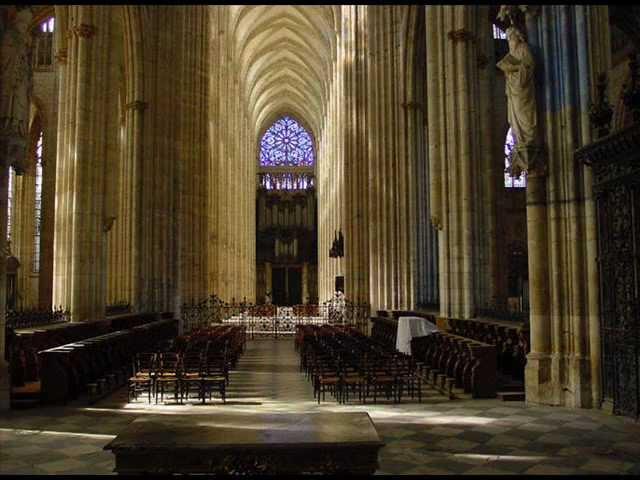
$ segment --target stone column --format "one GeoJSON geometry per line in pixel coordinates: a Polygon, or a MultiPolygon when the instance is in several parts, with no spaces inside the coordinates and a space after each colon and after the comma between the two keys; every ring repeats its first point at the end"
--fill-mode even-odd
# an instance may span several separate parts
{"type": "Polygon", "coordinates": [[[546,174],[543,164],[536,170],[529,168],[527,190],[527,211],[528,253],[530,295],[530,331],[531,351],[528,356],[525,371],[525,385],[527,402],[536,402],[543,403],[545,398],[553,398],[553,387],[551,383],[551,330],[549,306],[549,280],[547,215],[546,174]]]}
{"type": "Polygon", "coordinates": [[[6,315],[6,260],[7,252],[6,248],[7,220],[8,185],[9,167],[4,157],[0,159],[0,241],[2,241],[2,261],[0,261],[0,411],[7,410],[10,408],[10,390],[9,365],[5,358],[9,353],[5,351],[6,315]]]}
{"type": "Polygon", "coordinates": [[[475,315],[476,305],[475,290],[477,286],[478,248],[473,247],[481,242],[477,209],[485,200],[480,189],[479,164],[483,162],[480,136],[491,136],[491,125],[481,125],[477,96],[490,94],[480,90],[477,56],[477,41],[479,37],[476,29],[477,19],[484,18],[477,6],[428,6],[426,10],[427,38],[427,106],[431,221],[438,230],[440,297],[440,313],[442,317],[469,318],[475,315]]]}
{"type": "Polygon", "coordinates": [[[104,318],[106,269],[105,264],[104,232],[105,222],[103,210],[105,172],[106,122],[105,108],[108,74],[109,17],[113,9],[103,6],[72,6],[68,58],[68,66],[73,75],[65,78],[64,119],[58,126],[65,136],[58,158],[56,199],[60,209],[56,216],[56,256],[54,262],[54,303],[70,309],[72,321],[94,321],[104,318]]]}

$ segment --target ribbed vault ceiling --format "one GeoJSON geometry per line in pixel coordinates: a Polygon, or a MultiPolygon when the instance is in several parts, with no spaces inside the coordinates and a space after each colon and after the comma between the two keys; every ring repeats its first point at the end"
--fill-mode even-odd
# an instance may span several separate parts
{"type": "Polygon", "coordinates": [[[336,35],[340,6],[251,6],[231,6],[231,30],[234,36],[236,57],[239,61],[240,76],[256,134],[260,135],[279,117],[285,114],[291,114],[316,133],[324,114],[336,50],[336,35]]]}

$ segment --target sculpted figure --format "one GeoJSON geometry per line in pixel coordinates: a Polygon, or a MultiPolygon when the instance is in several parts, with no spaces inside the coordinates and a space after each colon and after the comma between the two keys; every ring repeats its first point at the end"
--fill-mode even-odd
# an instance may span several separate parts
{"type": "Polygon", "coordinates": [[[508,102],[508,121],[515,135],[518,147],[523,147],[535,144],[537,127],[537,116],[535,96],[534,73],[534,60],[528,44],[520,30],[511,25],[506,31],[509,48],[509,53],[496,65],[505,73],[506,81],[506,94],[508,102]]]}
{"type": "Polygon", "coordinates": [[[8,28],[3,35],[0,56],[1,65],[0,74],[0,137],[3,149],[2,155],[6,157],[7,163],[14,165],[18,174],[25,161],[28,129],[29,109],[32,85],[31,64],[30,60],[31,38],[28,28],[32,18],[31,8],[25,7],[18,7],[14,18],[10,20],[8,28]]]}

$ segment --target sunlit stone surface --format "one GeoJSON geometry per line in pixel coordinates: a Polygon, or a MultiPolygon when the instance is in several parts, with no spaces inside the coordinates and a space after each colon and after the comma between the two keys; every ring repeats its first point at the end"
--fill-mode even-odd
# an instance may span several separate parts
{"type": "Polygon", "coordinates": [[[319,407],[313,397],[311,385],[300,371],[292,339],[261,339],[248,342],[246,351],[232,374],[227,402],[224,406],[218,399],[204,405],[198,403],[150,405],[144,401],[127,403],[124,389],[90,407],[82,400],[64,407],[45,407],[29,410],[14,410],[0,415],[0,474],[38,474],[111,474],[115,464],[113,453],[101,450],[133,420],[148,414],[182,414],[209,415],[212,422],[221,414],[240,412],[271,413],[340,412],[365,411],[369,413],[385,445],[379,452],[380,473],[411,474],[430,474],[564,473],[573,474],[599,473],[640,474],[640,426],[629,419],[611,416],[600,411],[578,410],[559,407],[526,407],[523,402],[504,402],[496,400],[450,401],[429,390],[422,404],[414,403],[363,405],[357,404],[339,405],[329,396],[319,407]]]}

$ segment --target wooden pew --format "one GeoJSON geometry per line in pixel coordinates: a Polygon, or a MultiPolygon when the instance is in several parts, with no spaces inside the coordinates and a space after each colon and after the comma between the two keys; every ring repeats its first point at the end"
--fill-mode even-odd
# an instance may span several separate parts
{"type": "Polygon", "coordinates": [[[524,368],[526,364],[526,356],[530,351],[529,332],[527,327],[519,324],[513,325],[503,322],[473,319],[468,320],[454,319],[449,319],[449,324],[452,333],[496,346],[496,354],[497,368],[499,372],[520,381],[524,380],[524,368]]]}
{"type": "Polygon", "coordinates": [[[412,350],[417,361],[422,362],[422,374],[424,379],[451,397],[454,397],[454,387],[471,394],[473,398],[492,398],[496,397],[497,379],[495,346],[446,332],[435,332],[430,335],[412,339],[412,350]]]}
{"type": "Polygon", "coordinates": [[[89,393],[89,400],[93,401],[124,383],[131,373],[130,366],[136,353],[146,351],[152,351],[157,343],[166,339],[176,337],[178,327],[176,319],[162,319],[125,330],[121,330],[40,351],[39,355],[41,367],[41,398],[43,403],[65,403],[85,392],[89,393]]]}

